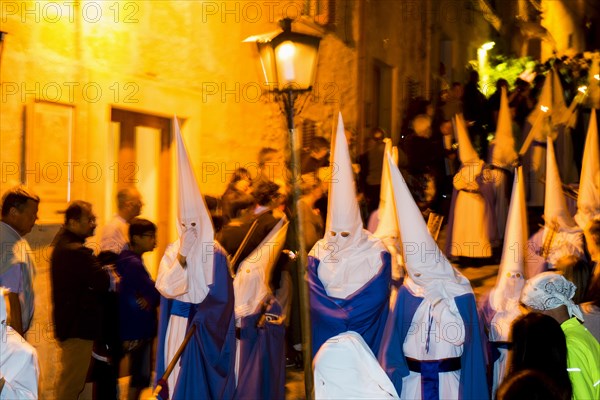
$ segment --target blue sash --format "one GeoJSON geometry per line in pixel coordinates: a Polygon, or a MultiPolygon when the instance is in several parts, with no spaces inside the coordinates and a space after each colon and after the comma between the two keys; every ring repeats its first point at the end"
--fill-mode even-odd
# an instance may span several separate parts
{"type": "Polygon", "coordinates": [[[171,303],[171,314],[174,315],[186,318],[192,317],[192,313],[197,304],[183,302],[172,298],[171,303]]]}
{"type": "Polygon", "coordinates": [[[439,400],[439,373],[457,371],[461,369],[461,358],[459,357],[436,360],[418,360],[408,357],[405,358],[410,371],[416,372],[421,374],[422,399],[427,400],[439,400]]]}

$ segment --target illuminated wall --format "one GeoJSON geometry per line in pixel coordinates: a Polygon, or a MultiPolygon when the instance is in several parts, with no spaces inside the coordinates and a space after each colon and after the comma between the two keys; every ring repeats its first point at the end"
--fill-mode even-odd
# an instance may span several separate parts
{"type": "MultiPolygon", "coordinates": [[[[0,156],[2,164],[1,191],[23,180],[42,193],[42,200],[55,199],[53,208],[46,202],[39,222],[57,222],[56,209],[69,199],[84,199],[93,202],[102,224],[110,217],[114,209],[115,173],[115,124],[110,123],[111,107],[171,118],[175,114],[184,119],[183,133],[194,162],[201,189],[205,194],[220,195],[235,166],[254,165],[259,148],[266,146],[284,149],[287,134],[282,110],[270,94],[261,91],[254,46],[241,42],[245,37],[275,29],[279,18],[310,14],[308,21],[318,26],[327,11],[320,2],[308,1],[89,1],[68,2],[0,1],[1,30],[9,32],[5,39],[0,78],[1,82],[0,156]]],[[[337,17],[350,18],[350,24],[331,24],[334,29],[326,29],[321,47],[315,95],[308,99],[296,121],[300,124],[305,117],[318,121],[322,135],[330,136],[337,110],[342,111],[348,124],[352,125],[357,119],[356,82],[357,51],[347,44],[356,40],[354,2],[337,3],[337,17]],[[337,29],[347,29],[341,37],[337,29]]]]}

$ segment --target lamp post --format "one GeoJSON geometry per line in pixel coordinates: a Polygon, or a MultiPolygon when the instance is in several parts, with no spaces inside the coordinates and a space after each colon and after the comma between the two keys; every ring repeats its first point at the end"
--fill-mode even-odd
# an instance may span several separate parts
{"type": "Polygon", "coordinates": [[[282,19],[281,24],[281,30],[261,35],[248,37],[244,42],[255,42],[257,46],[264,83],[275,93],[282,95],[287,122],[288,132],[288,149],[290,153],[290,185],[292,189],[292,201],[291,206],[294,234],[296,238],[296,257],[298,277],[302,336],[302,345],[305,380],[305,390],[306,398],[313,398],[312,352],[309,307],[309,292],[307,282],[305,278],[307,262],[301,217],[297,207],[300,196],[300,145],[294,122],[294,104],[297,96],[302,93],[311,91],[315,79],[320,37],[305,34],[292,31],[292,19],[282,19]]]}
{"type": "Polygon", "coordinates": [[[2,52],[3,54],[4,44],[4,38],[7,33],[3,31],[0,31],[0,65],[1,67],[2,52]]]}

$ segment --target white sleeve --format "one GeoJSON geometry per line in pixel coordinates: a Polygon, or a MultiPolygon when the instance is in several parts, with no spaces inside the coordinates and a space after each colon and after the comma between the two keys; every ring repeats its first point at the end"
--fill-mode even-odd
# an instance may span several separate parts
{"type": "Polygon", "coordinates": [[[127,238],[119,228],[119,227],[113,224],[114,223],[110,223],[105,226],[102,232],[100,239],[100,251],[110,251],[118,254],[124,249],[127,244],[127,238]]]}
{"type": "Polygon", "coordinates": [[[24,352],[18,355],[19,360],[17,364],[21,367],[16,371],[7,371],[10,376],[5,378],[5,382],[0,394],[0,399],[38,399],[38,386],[39,368],[37,356],[35,351],[32,347],[30,352],[24,352]],[[24,361],[22,358],[26,358],[24,361]]]}
{"type": "Polygon", "coordinates": [[[161,260],[155,286],[160,293],[165,297],[169,298],[173,298],[187,293],[189,289],[188,276],[188,269],[182,267],[177,258],[179,246],[179,239],[177,241],[168,246],[162,259],[161,260]]]}

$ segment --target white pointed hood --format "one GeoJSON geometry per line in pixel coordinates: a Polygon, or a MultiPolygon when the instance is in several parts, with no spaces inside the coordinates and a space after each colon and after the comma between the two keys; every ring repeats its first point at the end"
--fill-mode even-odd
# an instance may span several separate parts
{"type": "Polygon", "coordinates": [[[270,293],[269,283],[272,269],[277,261],[285,242],[289,223],[285,217],[284,217],[273,227],[269,233],[253,251],[240,264],[236,275],[233,282],[235,303],[235,317],[240,318],[254,313],[259,305],[263,302],[265,296],[270,293]]]}
{"type": "MultiPolygon", "coordinates": [[[[398,168],[392,168],[393,161],[390,155],[385,155],[390,172],[396,218],[399,229],[404,255],[404,260],[408,274],[408,279],[419,287],[423,289],[432,285],[440,285],[440,290],[446,293],[447,297],[453,297],[472,292],[472,288],[468,280],[453,267],[441,251],[429,232],[421,213],[410,192],[398,168]]],[[[424,293],[415,293],[420,296],[424,293]]]]}
{"type": "Polygon", "coordinates": [[[197,183],[190,159],[181,134],[178,120],[176,116],[174,119],[174,131],[176,152],[177,168],[177,181],[178,205],[177,214],[178,224],[177,228],[180,236],[187,229],[195,226],[198,232],[198,237],[195,248],[190,254],[200,256],[194,261],[205,266],[204,270],[207,275],[207,284],[212,283],[212,277],[214,253],[212,249],[208,250],[206,246],[211,246],[214,242],[214,229],[211,218],[204,200],[197,183]]]}
{"type": "Polygon", "coordinates": [[[318,241],[310,252],[310,256],[320,260],[317,274],[329,296],[337,298],[346,298],[361,288],[375,276],[382,268],[382,254],[386,249],[383,243],[363,229],[363,225],[356,196],[355,182],[341,114],[339,114],[337,131],[333,142],[332,173],[329,189],[329,199],[326,229],[324,238],[318,241]]]}
{"type": "Polygon", "coordinates": [[[528,122],[533,126],[539,114],[543,112],[541,108],[543,106],[548,108],[547,112],[551,113],[553,109],[552,92],[552,70],[547,75],[536,105],[528,117],[528,122]]]}
{"type": "Polygon", "coordinates": [[[575,219],[579,226],[584,230],[590,220],[600,216],[600,154],[596,110],[592,108],[586,139],[582,163],[577,204],[578,210],[575,219]]]}
{"type": "Polygon", "coordinates": [[[506,91],[506,87],[502,87],[500,107],[498,117],[497,126],[491,160],[492,164],[501,168],[510,168],[517,158],[517,154],[515,150],[515,142],[512,129],[512,120],[506,91]]]}
{"type": "Polygon", "coordinates": [[[566,103],[564,97],[564,93],[562,85],[560,81],[559,73],[553,69],[552,78],[553,78],[552,85],[552,103],[553,121],[560,123],[563,119],[567,109],[566,103]]]}
{"type": "Polygon", "coordinates": [[[339,113],[337,130],[332,151],[333,156],[332,159],[333,168],[332,177],[329,188],[329,198],[327,219],[326,226],[326,236],[332,231],[339,235],[342,232],[349,232],[353,242],[359,239],[362,235],[362,222],[358,202],[356,198],[356,191],[354,175],[341,113],[339,113]]]}
{"type": "Polygon", "coordinates": [[[464,119],[461,113],[455,116],[455,130],[457,138],[459,150],[459,156],[460,160],[463,165],[470,163],[478,162],[480,159],[471,142],[469,137],[464,119]]]}
{"type": "Polygon", "coordinates": [[[379,208],[379,222],[376,231],[372,234],[380,239],[391,238],[398,238],[399,234],[395,216],[395,211],[393,201],[393,197],[390,178],[390,174],[385,155],[390,154],[393,158],[391,140],[387,139],[384,153],[381,183],[381,190],[379,208]]]}
{"type": "Polygon", "coordinates": [[[546,168],[546,192],[544,206],[544,218],[547,224],[551,224],[555,221],[558,223],[560,228],[570,230],[577,227],[567,207],[560,176],[556,160],[553,142],[551,138],[548,138],[547,143],[546,168]]]}
{"type": "Polygon", "coordinates": [[[512,192],[505,233],[504,245],[496,283],[490,294],[490,307],[497,312],[492,320],[490,335],[490,341],[508,341],[511,324],[521,313],[519,303],[521,291],[525,283],[524,274],[524,257],[526,253],[528,236],[527,229],[527,216],[524,181],[522,167],[518,167],[515,172],[512,192]]]}

